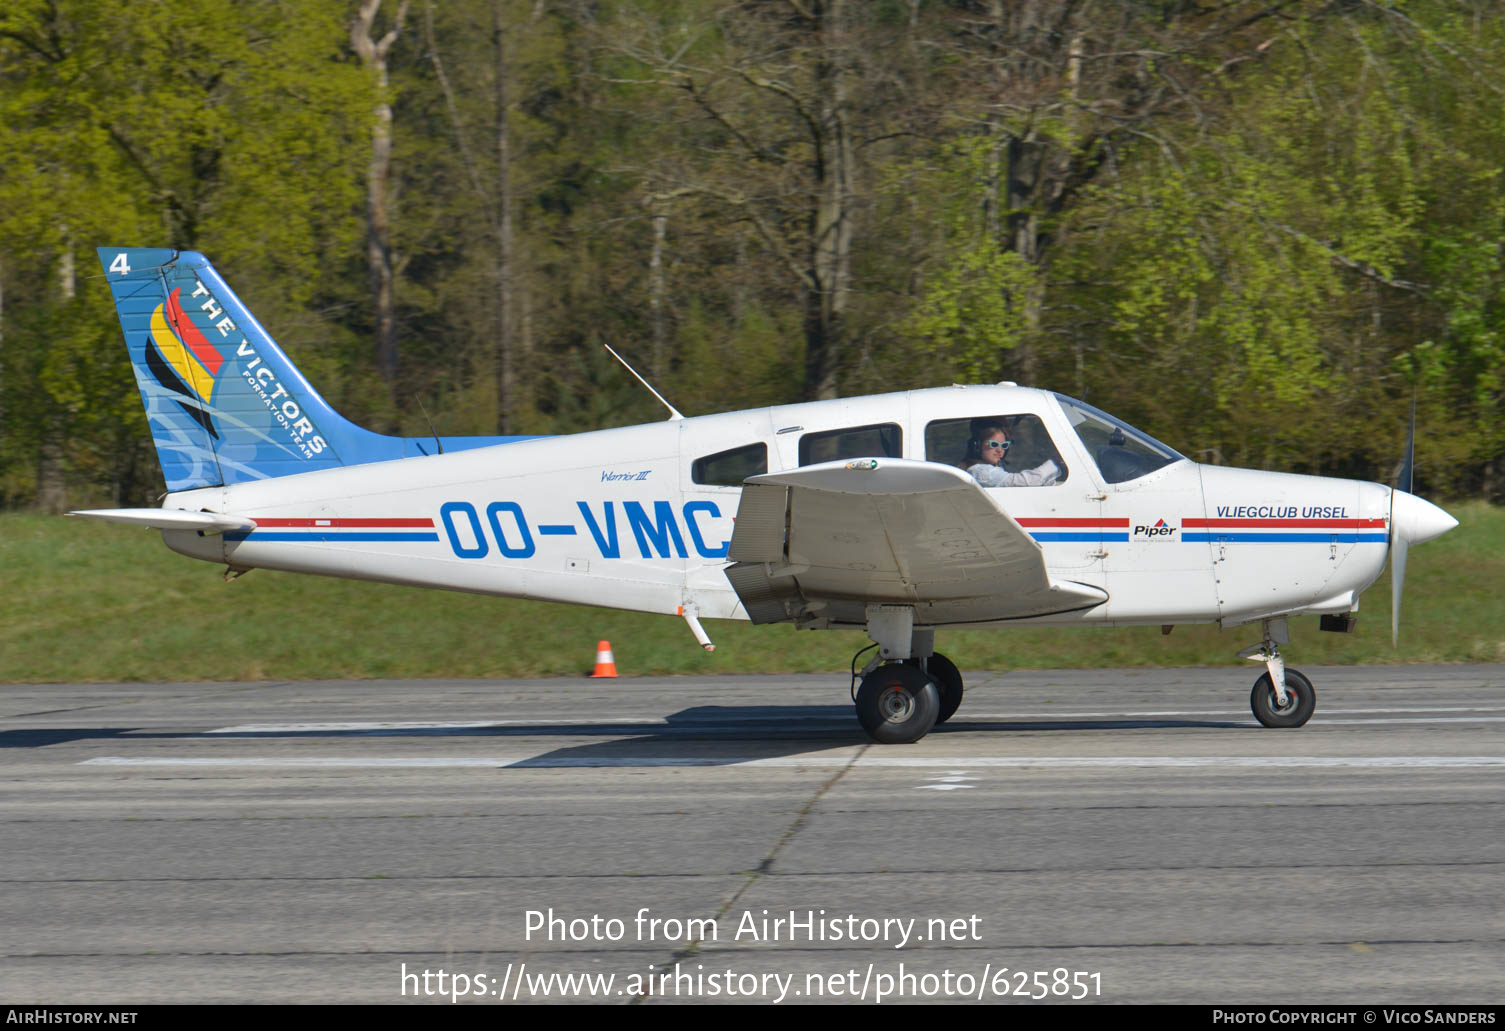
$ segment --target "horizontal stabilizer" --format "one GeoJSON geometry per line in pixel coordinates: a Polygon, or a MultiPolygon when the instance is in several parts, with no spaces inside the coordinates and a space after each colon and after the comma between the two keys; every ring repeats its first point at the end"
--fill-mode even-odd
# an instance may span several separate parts
{"type": "Polygon", "coordinates": [[[211,512],[161,508],[140,508],[134,509],[85,510],[69,512],[69,515],[140,526],[161,530],[195,530],[207,532],[218,532],[254,528],[255,522],[248,518],[211,512]]]}

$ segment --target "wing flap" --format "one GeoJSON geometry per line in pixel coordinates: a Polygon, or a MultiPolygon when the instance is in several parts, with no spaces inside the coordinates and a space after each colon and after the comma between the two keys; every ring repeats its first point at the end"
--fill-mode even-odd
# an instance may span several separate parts
{"type": "Polygon", "coordinates": [[[734,562],[778,562],[783,559],[788,490],[777,484],[751,484],[744,485],[732,537],[728,549],[728,557],[734,562]]]}

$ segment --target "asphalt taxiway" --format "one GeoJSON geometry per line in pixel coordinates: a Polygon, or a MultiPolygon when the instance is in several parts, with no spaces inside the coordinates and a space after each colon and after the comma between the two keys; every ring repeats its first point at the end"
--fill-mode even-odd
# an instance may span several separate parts
{"type": "Polygon", "coordinates": [[[1249,1003],[1497,1003],[1505,989],[1505,666],[1306,668],[1320,697],[1316,718],[1298,731],[1259,728],[1247,708],[1254,668],[967,673],[967,698],[955,719],[914,746],[874,746],[855,724],[842,675],[591,680],[39,685],[0,687],[0,1000],[13,1003],[158,1002],[450,1002],[465,975],[463,1001],[502,1006],[529,1001],[663,1002],[949,1000],[1249,1003]]]}

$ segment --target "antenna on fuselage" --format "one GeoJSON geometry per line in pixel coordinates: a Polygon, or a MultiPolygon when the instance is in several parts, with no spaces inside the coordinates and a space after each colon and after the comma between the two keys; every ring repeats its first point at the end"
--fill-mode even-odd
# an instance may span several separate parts
{"type": "Polygon", "coordinates": [[[686,417],[671,404],[651,385],[620,355],[608,345],[603,344],[606,350],[618,361],[660,402],[670,411],[670,420],[681,420],[686,417]]]}
{"type": "Polygon", "coordinates": [[[428,425],[436,446],[437,454],[443,455],[443,450],[442,441],[438,435],[430,418],[420,398],[415,398],[428,425]]]}

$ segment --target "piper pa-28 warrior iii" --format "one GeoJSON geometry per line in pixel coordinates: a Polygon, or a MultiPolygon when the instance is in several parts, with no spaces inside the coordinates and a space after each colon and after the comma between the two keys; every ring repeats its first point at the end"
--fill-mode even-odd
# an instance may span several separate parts
{"type": "MultiPolygon", "coordinates": [[[[1312,684],[1281,660],[1291,615],[1315,614],[1324,630],[1351,630],[1360,595],[1392,562],[1396,617],[1407,549],[1457,525],[1446,512],[1404,490],[1366,482],[1200,465],[1101,410],[1059,394],[1007,384],[928,389],[685,418],[672,408],[665,422],[552,437],[397,438],[368,432],[339,416],[299,372],[201,254],[162,249],[100,248],[99,254],[111,287],[168,490],[162,507],[74,513],[158,529],[170,549],[238,571],[263,568],[680,615],[703,648],[713,648],[701,618],[865,630],[877,647],[854,694],[859,722],[880,743],[915,742],[958,710],[964,687],[956,665],[935,650],[936,631],[1027,623],[1069,625],[1259,624],[1262,638],[1244,653],[1266,665],[1252,692],[1253,713],[1266,727],[1300,727],[1316,708],[1312,684]]],[[[1410,487],[1409,454],[1400,481],[1410,487]]]]}

